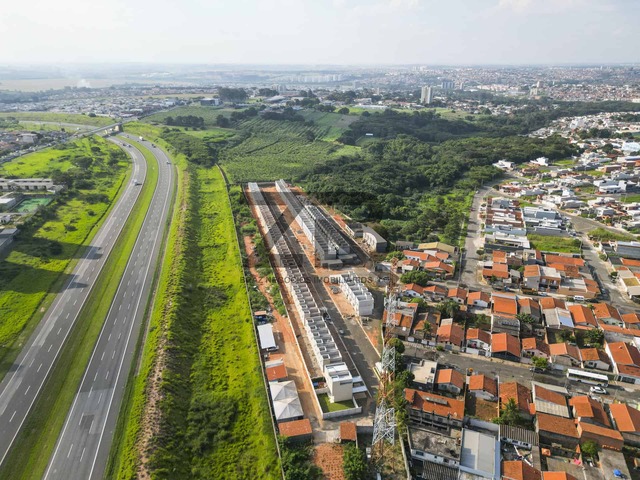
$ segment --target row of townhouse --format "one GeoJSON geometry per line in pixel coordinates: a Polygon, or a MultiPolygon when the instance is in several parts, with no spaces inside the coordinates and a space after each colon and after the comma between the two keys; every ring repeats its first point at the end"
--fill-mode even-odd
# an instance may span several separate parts
{"type": "Polygon", "coordinates": [[[274,234],[277,230],[276,221],[267,204],[259,186],[255,183],[248,183],[248,192],[257,211],[259,223],[263,226],[266,246],[274,253],[273,257],[277,266],[282,269],[280,273],[284,280],[288,293],[293,300],[297,314],[303,322],[305,328],[304,332],[311,346],[313,356],[318,368],[323,372],[329,391],[329,397],[332,402],[351,400],[353,396],[353,388],[354,380],[346,365],[342,360],[342,356],[328,327],[324,313],[317,304],[313,295],[304,279],[305,277],[293,255],[283,235],[274,234]]]}

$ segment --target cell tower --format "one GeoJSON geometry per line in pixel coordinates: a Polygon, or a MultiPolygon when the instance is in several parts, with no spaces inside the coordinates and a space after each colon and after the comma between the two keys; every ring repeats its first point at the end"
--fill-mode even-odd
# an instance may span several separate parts
{"type": "Polygon", "coordinates": [[[392,337],[389,332],[394,324],[394,316],[396,311],[397,301],[396,295],[392,289],[387,302],[387,317],[386,315],[384,342],[382,356],[382,365],[381,380],[378,395],[378,402],[375,413],[372,450],[378,449],[381,457],[383,454],[385,440],[393,445],[395,442],[395,430],[396,426],[395,415],[395,407],[388,407],[388,396],[393,392],[393,383],[395,376],[395,364],[396,354],[395,349],[389,342],[392,337]]]}

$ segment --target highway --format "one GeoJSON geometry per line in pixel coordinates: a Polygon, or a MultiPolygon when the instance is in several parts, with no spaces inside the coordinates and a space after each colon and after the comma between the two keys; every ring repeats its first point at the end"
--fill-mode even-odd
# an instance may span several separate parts
{"type": "MultiPolygon", "coordinates": [[[[139,195],[140,187],[128,182],[119,198],[100,229],[83,255],[78,261],[69,279],[55,299],[38,326],[25,344],[21,352],[0,385],[0,464],[4,460],[23,424],[78,317],[80,311],[91,291],[96,279],[100,273],[139,195]]],[[[132,178],[142,179],[146,178],[146,164],[142,155],[131,149],[127,149],[133,158],[133,171],[132,178]]]]}
{"type": "Polygon", "coordinates": [[[174,183],[173,167],[162,150],[153,147],[147,142],[141,142],[152,151],[157,160],[159,171],[158,183],[150,206],[101,332],[45,474],[44,479],[97,479],[103,476],[125,387],[143,322],[153,287],[155,273],[161,253],[164,235],[170,210],[174,183]]]}

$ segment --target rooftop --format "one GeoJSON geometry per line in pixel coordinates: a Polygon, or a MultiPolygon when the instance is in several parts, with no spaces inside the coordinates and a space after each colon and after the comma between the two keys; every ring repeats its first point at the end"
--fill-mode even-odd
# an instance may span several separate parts
{"type": "Polygon", "coordinates": [[[414,427],[409,427],[409,438],[411,448],[456,460],[460,460],[460,444],[461,430],[452,429],[449,435],[445,435],[440,432],[414,427]]]}
{"type": "Polygon", "coordinates": [[[537,430],[552,433],[572,438],[580,438],[573,419],[561,417],[544,413],[537,413],[536,417],[537,425],[537,430]]]}

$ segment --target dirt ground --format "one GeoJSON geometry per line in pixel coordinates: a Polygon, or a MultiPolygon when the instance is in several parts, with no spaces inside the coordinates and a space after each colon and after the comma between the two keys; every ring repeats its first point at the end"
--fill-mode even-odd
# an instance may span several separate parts
{"type": "Polygon", "coordinates": [[[317,446],[314,451],[313,462],[323,470],[326,480],[344,480],[345,478],[342,465],[343,463],[343,449],[342,445],[338,444],[325,443],[317,446]]]}
{"type": "Polygon", "coordinates": [[[246,236],[243,239],[248,258],[249,268],[261,293],[265,296],[272,308],[274,333],[279,347],[279,353],[270,355],[270,361],[282,357],[284,360],[289,378],[295,382],[304,412],[310,420],[313,427],[318,428],[322,425],[321,414],[316,407],[316,403],[313,398],[314,392],[305,372],[306,366],[299,351],[296,347],[295,334],[288,319],[282,316],[275,308],[273,298],[269,292],[270,284],[267,279],[260,277],[255,267],[256,261],[253,244],[250,237],[246,236]]]}

